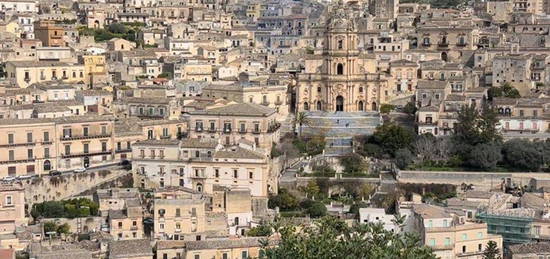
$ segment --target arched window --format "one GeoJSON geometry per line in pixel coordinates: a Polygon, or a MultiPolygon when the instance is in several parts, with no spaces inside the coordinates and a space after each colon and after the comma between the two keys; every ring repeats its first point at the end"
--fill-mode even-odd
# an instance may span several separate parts
{"type": "Polygon", "coordinates": [[[308,102],[305,102],[304,105],[304,110],[309,111],[309,106],[308,102]]]}
{"type": "Polygon", "coordinates": [[[337,65],[337,75],[343,75],[344,73],[344,65],[340,63],[337,65]]]}
{"type": "Polygon", "coordinates": [[[498,112],[499,114],[503,114],[504,113],[504,109],[502,107],[498,109],[498,112]]]}
{"type": "Polygon", "coordinates": [[[199,182],[196,186],[197,191],[199,192],[203,192],[203,185],[200,183],[199,182]]]}
{"type": "Polygon", "coordinates": [[[317,110],[320,111],[322,110],[322,105],[321,101],[317,101],[316,107],[317,105],[317,110]]]}
{"type": "Polygon", "coordinates": [[[339,50],[343,49],[343,41],[344,40],[340,39],[338,41],[338,48],[339,50]]]}
{"type": "Polygon", "coordinates": [[[504,114],[508,114],[507,115],[511,114],[511,109],[510,108],[506,108],[504,114]]]}
{"type": "Polygon", "coordinates": [[[44,171],[48,171],[51,170],[51,164],[50,160],[45,160],[44,162],[43,169],[44,167],[44,171]]]}
{"type": "Polygon", "coordinates": [[[359,101],[358,104],[358,111],[363,111],[364,109],[364,105],[363,101],[359,101]]]}
{"type": "Polygon", "coordinates": [[[377,111],[377,106],[376,102],[373,102],[372,105],[371,109],[374,111],[377,111]]]}

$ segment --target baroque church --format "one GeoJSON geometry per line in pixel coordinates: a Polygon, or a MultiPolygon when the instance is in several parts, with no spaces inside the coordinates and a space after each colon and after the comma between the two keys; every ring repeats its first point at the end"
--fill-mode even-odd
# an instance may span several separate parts
{"type": "Polygon", "coordinates": [[[296,93],[298,111],[349,112],[378,111],[380,104],[386,101],[388,93],[388,82],[381,74],[376,71],[376,59],[359,48],[358,28],[361,17],[357,12],[341,2],[330,8],[325,18],[320,32],[312,32],[310,36],[314,37],[317,47],[305,57],[305,71],[299,75],[296,93]]]}

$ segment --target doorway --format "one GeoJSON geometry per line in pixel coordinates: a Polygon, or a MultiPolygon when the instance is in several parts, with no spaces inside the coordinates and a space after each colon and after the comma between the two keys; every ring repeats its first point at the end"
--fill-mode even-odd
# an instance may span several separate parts
{"type": "Polygon", "coordinates": [[[344,98],[340,95],[336,97],[336,109],[337,113],[339,111],[344,111],[344,98]]]}

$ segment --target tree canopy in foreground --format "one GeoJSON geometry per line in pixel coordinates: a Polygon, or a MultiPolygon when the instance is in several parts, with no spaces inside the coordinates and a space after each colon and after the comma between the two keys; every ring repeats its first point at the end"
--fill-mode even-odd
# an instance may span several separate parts
{"type": "Polygon", "coordinates": [[[268,243],[265,239],[264,246],[264,252],[262,258],[275,258],[279,259],[292,258],[306,259],[321,258],[325,259],[340,258],[373,258],[426,259],[436,259],[430,248],[422,245],[419,238],[413,234],[407,233],[395,233],[385,230],[381,224],[362,224],[350,227],[344,222],[333,217],[325,217],[320,219],[310,226],[300,227],[293,225],[283,225],[275,226],[275,232],[281,236],[277,246],[273,247],[268,247],[268,243]]]}

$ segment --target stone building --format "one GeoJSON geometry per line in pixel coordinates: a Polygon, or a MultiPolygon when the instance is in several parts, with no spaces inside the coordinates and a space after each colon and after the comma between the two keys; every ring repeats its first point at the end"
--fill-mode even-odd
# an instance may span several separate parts
{"type": "Polygon", "coordinates": [[[339,5],[333,7],[325,24],[324,38],[319,39],[324,42],[321,49],[315,49],[313,54],[305,56],[305,71],[299,75],[296,93],[298,111],[342,111],[346,112],[367,111],[376,111],[389,93],[387,80],[373,71],[369,71],[367,67],[369,62],[362,52],[358,49],[359,42],[357,25],[353,16],[353,11],[340,3],[339,5]]]}

